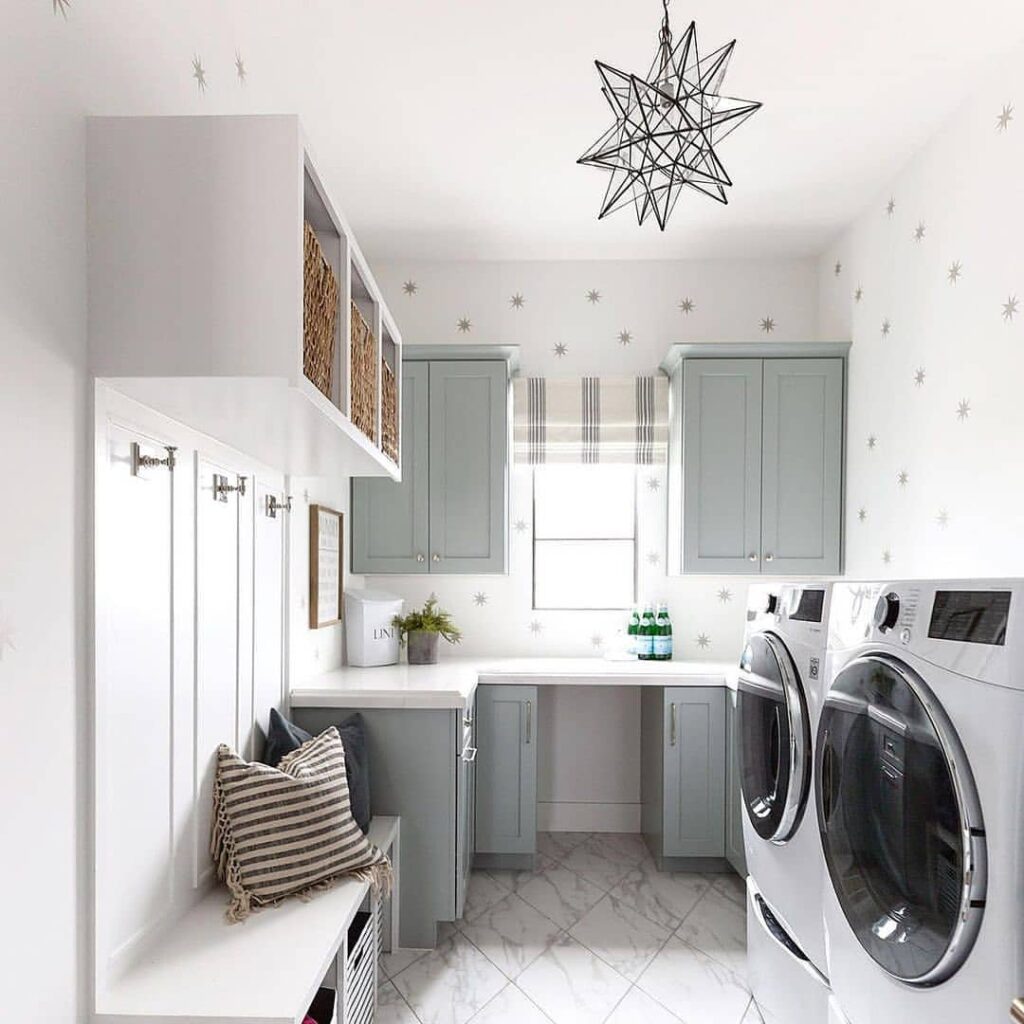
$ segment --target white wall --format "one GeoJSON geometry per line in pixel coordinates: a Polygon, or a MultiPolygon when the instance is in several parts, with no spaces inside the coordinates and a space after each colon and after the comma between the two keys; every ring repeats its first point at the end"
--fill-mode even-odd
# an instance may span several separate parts
{"type": "Polygon", "coordinates": [[[1019,575],[1024,573],[1024,492],[1020,470],[1024,415],[1021,391],[1024,369],[1024,52],[995,72],[819,261],[820,327],[825,335],[852,336],[846,521],[848,573],[854,576],[1019,575]],[[997,116],[1016,97],[1021,105],[1003,131],[997,116]],[[1017,297],[1017,315],[1004,317],[1004,305],[1017,297]],[[955,283],[948,278],[955,262],[962,268],[955,283]],[[885,319],[892,325],[887,337],[881,331],[885,319]],[[920,242],[914,237],[919,225],[925,226],[920,242]]]}

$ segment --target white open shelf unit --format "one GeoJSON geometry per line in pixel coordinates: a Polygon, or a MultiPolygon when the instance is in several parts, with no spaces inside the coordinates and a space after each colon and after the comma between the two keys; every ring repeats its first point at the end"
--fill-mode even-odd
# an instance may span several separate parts
{"type": "Polygon", "coordinates": [[[396,373],[400,422],[402,340],[349,225],[327,192],[297,118],[290,116],[89,118],[88,136],[89,343],[92,374],[131,397],[286,472],[299,475],[400,476],[399,466],[381,450],[382,357],[396,373]],[[303,221],[310,222],[339,282],[339,302],[331,395],[324,395],[303,373],[303,221]],[[375,438],[367,437],[350,419],[350,300],[357,304],[373,331],[377,347],[377,420],[375,438]]]}

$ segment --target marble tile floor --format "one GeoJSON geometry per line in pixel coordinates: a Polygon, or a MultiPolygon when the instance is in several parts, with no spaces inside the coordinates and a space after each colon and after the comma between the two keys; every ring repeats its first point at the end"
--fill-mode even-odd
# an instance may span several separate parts
{"type": "Polygon", "coordinates": [[[747,989],[745,977],[745,890],[738,876],[658,872],[638,835],[547,833],[538,837],[538,857],[535,871],[474,871],[467,895],[464,919],[442,929],[438,947],[430,952],[401,950],[385,957],[381,965],[377,1024],[762,1024],[762,1018],[747,989]]]}

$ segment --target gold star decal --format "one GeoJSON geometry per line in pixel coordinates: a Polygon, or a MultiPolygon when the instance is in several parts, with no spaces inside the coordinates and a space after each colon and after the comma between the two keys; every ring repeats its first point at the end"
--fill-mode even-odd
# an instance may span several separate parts
{"type": "Polygon", "coordinates": [[[659,491],[661,484],[660,479],[655,476],[648,477],[647,484],[648,490],[655,492],[659,491]]]}
{"type": "Polygon", "coordinates": [[[705,633],[699,633],[695,640],[698,647],[702,649],[707,649],[711,643],[710,637],[705,633]]]}
{"type": "Polygon", "coordinates": [[[624,330],[619,333],[618,338],[619,343],[624,346],[628,346],[632,343],[633,337],[630,331],[624,330]]]}
{"type": "Polygon", "coordinates": [[[924,384],[926,377],[926,373],[924,368],[918,368],[914,375],[914,382],[916,386],[920,387],[924,384]]]}
{"type": "Polygon", "coordinates": [[[1018,299],[1014,296],[1010,296],[1007,301],[1003,304],[1003,310],[1002,315],[1005,322],[1012,322],[1014,317],[1018,311],[1018,299]]]}
{"type": "Polygon", "coordinates": [[[591,642],[592,646],[596,648],[600,648],[603,644],[603,637],[599,634],[593,634],[591,637],[591,642]]]}
{"type": "Polygon", "coordinates": [[[863,295],[863,287],[858,286],[854,293],[854,301],[858,303],[862,301],[863,295]]]}
{"type": "Polygon", "coordinates": [[[938,514],[936,516],[936,522],[941,529],[947,528],[949,521],[949,512],[944,508],[939,510],[938,514]]]}
{"type": "Polygon", "coordinates": [[[866,508],[862,506],[858,510],[857,515],[859,522],[863,523],[866,521],[868,513],[866,508]]]}
{"type": "Polygon", "coordinates": [[[560,342],[555,345],[553,350],[556,357],[561,358],[567,354],[568,349],[565,343],[560,342]]]}
{"type": "Polygon", "coordinates": [[[1007,130],[1011,121],[1013,120],[1013,115],[1014,109],[1012,104],[1005,104],[1002,109],[1001,113],[997,116],[996,125],[998,131],[1002,132],[1007,130]]]}
{"type": "Polygon", "coordinates": [[[905,487],[908,483],[909,479],[909,473],[905,470],[901,470],[897,475],[897,479],[898,483],[901,488],[905,487]]]}
{"type": "Polygon", "coordinates": [[[200,92],[205,92],[206,88],[206,73],[202,65],[201,58],[197,54],[192,61],[192,77],[196,80],[198,88],[200,92]]]}
{"type": "Polygon", "coordinates": [[[509,303],[511,307],[516,310],[522,309],[525,304],[525,300],[522,294],[516,293],[510,297],[509,303]]]}
{"type": "Polygon", "coordinates": [[[769,316],[764,318],[760,321],[760,327],[763,332],[770,333],[774,330],[776,323],[772,317],[769,316]]]}
{"type": "Polygon", "coordinates": [[[969,417],[971,410],[970,401],[966,398],[959,401],[957,409],[957,417],[960,422],[964,421],[969,417]]]}
{"type": "Polygon", "coordinates": [[[474,604],[478,607],[484,607],[488,602],[488,595],[484,592],[476,592],[473,597],[474,604]]]}
{"type": "Polygon", "coordinates": [[[869,435],[867,439],[867,448],[870,450],[874,450],[877,445],[877,437],[874,435],[869,435]]]}
{"type": "Polygon", "coordinates": [[[836,277],[840,276],[842,272],[842,262],[837,260],[834,267],[834,273],[836,277]]]}
{"type": "Polygon", "coordinates": [[[539,635],[542,632],[543,626],[541,622],[537,620],[532,620],[529,625],[529,631],[535,636],[539,635]]]}
{"type": "Polygon", "coordinates": [[[887,565],[891,564],[893,557],[890,549],[884,549],[882,553],[882,559],[883,563],[887,565]]]}
{"type": "Polygon", "coordinates": [[[891,197],[887,204],[886,209],[887,215],[892,218],[895,208],[895,199],[891,197]]]}
{"type": "Polygon", "coordinates": [[[920,221],[914,232],[914,240],[917,242],[921,242],[925,236],[926,230],[926,225],[920,221]]]}
{"type": "Polygon", "coordinates": [[[658,553],[654,551],[650,551],[647,556],[647,560],[648,564],[652,566],[656,566],[660,561],[660,557],[658,553]]]}
{"type": "Polygon", "coordinates": [[[679,303],[679,308],[682,313],[687,314],[691,313],[695,308],[695,302],[690,298],[688,297],[683,299],[679,303]]]}
{"type": "Polygon", "coordinates": [[[404,294],[411,297],[417,294],[419,287],[415,281],[410,279],[404,282],[403,289],[404,294]]]}
{"type": "Polygon", "coordinates": [[[947,270],[947,278],[950,284],[955,285],[959,280],[962,274],[962,265],[960,261],[954,261],[947,270]]]}
{"type": "Polygon", "coordinates": [[[467,333],[471,331],[472,323],[470,319],[462,316],[457,322],[457,328],[460,333],[467,333]]]}
{"type": "Polygon", "coordinates": [[[601,301],[601,292],[595,289],[591,289],[586,292],[586,299],[591,304],[595,304],[601,301]]]}
{"type": "Polygon", "coordinates": [[[892,327],[891,321],[887,318],[883,320],[881,328],[881,332],[883,336],[887,336],[890,334],[892,327]]]}
{"type": "Polygon", "coordinates": [[[524,533],[527,529],[527,524],[525,520],[521,519],[517,519],[514,525],[515,532],[524,533]]]}
{"type": "Polygon", "coordinates": [[[247,73],[244,62],[240,54],[240,52],[236,51],[235,64],[236,74],[241,84],[245,84],[247,73]]]}
{"type": "Polygon", "coordinates": [[[717,596],[720,603],[729,603],[732,599],[732,593],[730,589],[724,587],[720,589],[719,588],[717,596]]]}

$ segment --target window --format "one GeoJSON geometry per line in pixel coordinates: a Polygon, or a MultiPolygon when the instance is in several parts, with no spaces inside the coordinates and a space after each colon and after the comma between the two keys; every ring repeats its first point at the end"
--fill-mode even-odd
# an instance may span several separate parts
{"type": "Polygon", "coordinates": [[[608,465],[553,465],[534,468],[534,555],[533,604],[535,609],[613,610],[630,608],[636,600],[636,479],[634,466],[608,465]]]}

